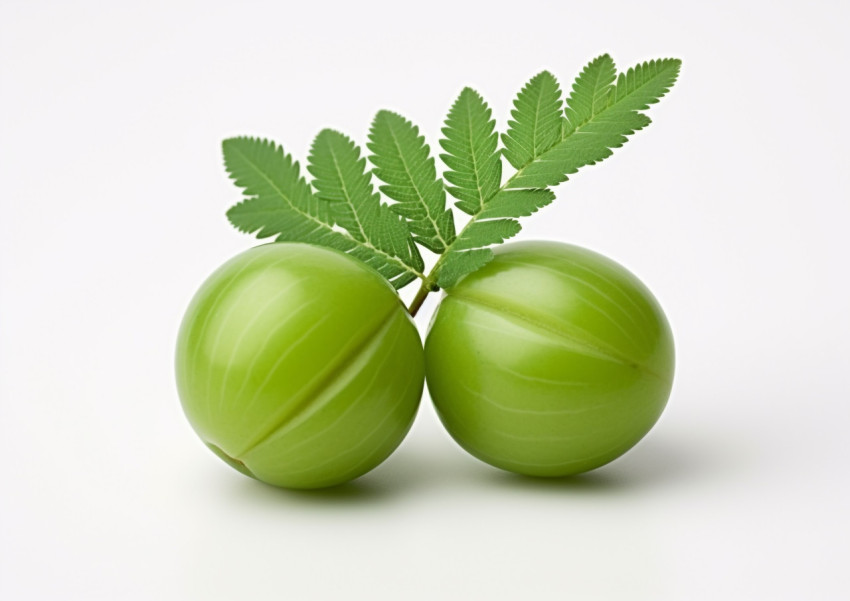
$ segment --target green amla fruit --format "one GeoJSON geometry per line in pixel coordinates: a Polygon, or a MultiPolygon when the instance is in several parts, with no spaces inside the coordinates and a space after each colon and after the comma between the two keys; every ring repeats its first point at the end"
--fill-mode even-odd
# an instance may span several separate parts
{"type": "Polygon", "coordinates": [[[179,395],[188,420],[206,445],[233,468],[265,482],[282,487],[313,488],[332,486],[356,478],[377,466],[393,452],[410,428],[420,401],[424,375],[423,349],[416,328],[394,289],[376,271],[343,253],[306,244],[274,243],[253,248],[231,259],[208,278],[192,300],[180,327],[176,355],[176,372],[179,395]]]}
{"type": "Polygon", "coordinates": [[[563,476],[588,471],[614,460],[638,442],[655,425],[668,399],[674,375],[674,347],[670,327],[657,301],[643,284],[622,266],[594,252],[560,242],[511,243],[497,249],[495,259],[447,291],[434,317],[425,344],[427,385],[440,418],[454,439],[473,456],[502,469],[534,476],[563,476]]]}

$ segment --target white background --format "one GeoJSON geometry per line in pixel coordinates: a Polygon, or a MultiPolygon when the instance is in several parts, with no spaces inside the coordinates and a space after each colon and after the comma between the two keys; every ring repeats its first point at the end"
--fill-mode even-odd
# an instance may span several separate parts
{"type": "MultiPolygon", "coordinates": [[[[3,0],[0,11],[0,597],[7,599],[333,599],[648,599],[850,599],[850,471],[848,221],[847,5],[843,2],[618,2],[406,3],[36,2],[3,0]],[[231,470],[202,446],[181,413],[172,371],[174,341],[183,310],[202,280],[225,260],[256,242],[230,228],[223,213],[239,197],[221,166],[220,140],[236,134],[269,135],[303,160],[317,130],[332,125],[364,143],[371,118],[380,107],[398,110],[419,124],[434,147],[447,108],[465,84],[486,96],[502,130],[515,92],[538,70],[550,68],[566,87],[587,60],[607,50],[623,68],[642,60],[673,55],[685,60],[680,82],[649,114],[655,122],[602,165],[587,169],[559,188],[556,203],[525,223],[520,239],[548,238],[582,244],[619,260],[642,278],[664,305],[676,334],[679,368],[669,407],[652,433],[625,457],[590,475],[566,481],[534,481],[499,472],[465,455],[441,430],[426,395],[415,427],[395,456],[352,485],[321,493],[292,493],[261,485],[231,470]]],[[[431,298],[417,319],[424,330],[437,299],[431,298]]]]}

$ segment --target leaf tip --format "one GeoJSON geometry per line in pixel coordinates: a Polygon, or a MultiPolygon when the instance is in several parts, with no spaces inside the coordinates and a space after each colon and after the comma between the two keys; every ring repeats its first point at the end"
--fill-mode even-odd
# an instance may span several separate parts
{"type": "Polygon", "coordinates": [[[241,136],[234,136],[222,140],[221,145],[222,152],[226,154],[230,149],[235,148],[238,144],[246,139],[245,137],[241,136]]]}

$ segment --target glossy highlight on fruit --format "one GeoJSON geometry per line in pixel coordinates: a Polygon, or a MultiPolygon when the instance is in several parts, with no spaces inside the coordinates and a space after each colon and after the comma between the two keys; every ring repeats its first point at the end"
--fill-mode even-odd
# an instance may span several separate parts
{"type": "Polygon", "coordinates": [[[425,346],[427,385],[440,418],[453,438],[471,454],[497,467],[522,474],[551,477],[571,475],[595,469],[617,458],[638,442],[656,422],[666,404],[673,383],[674,351],[671,329],[656,299],[634,275],[618,264],[592,251],[557,242],[510,243],[496,250],[496,258],[446,292],[431,323],[425,346]]]}
{"type": "Polygon", "coordinates": [[[364,474],[382,462],[400,444],[415,417],[423,386],[424,370],[422,346],[416,328],[395,291],[381,275],[359,261],[335,250],[299,243],[274,243],[255,247],[234,257],[209,277],[192,300],[179,330],[176,361],[178,391],[187,419],[208,447],[235,469],[273,485],[295,488],[317,488],[339,484],[364,474]]]}

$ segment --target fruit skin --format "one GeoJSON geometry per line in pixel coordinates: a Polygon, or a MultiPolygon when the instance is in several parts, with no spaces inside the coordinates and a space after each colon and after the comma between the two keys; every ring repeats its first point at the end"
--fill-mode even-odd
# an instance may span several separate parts
{"type": "Polygon", "coordinates": [[[571,245],[552,242],[520,242],[497,248],[495,259],[448,290],[434,315],[425,344],[427,386],[440,418],[452,437],[471,454],[497,467],[526,475],[553,477],[575,474],[598,468],[626,452],[650,430],[666,405],[673,381],[674,350],[671,330],[662,310],[648,289],[622,266],[594,252],[571,245]]]}
{"type": "Polygon", "coordinates": [[[318,488],[339,484],[364,474],[386,459],[406,435],[416,414],[423,387],[424,365],[422,345],[414,324],[393,288],[375,270],[338,251],[304,244],[274,243],[252,248],[228,261],[208,278],[192,300],[179,330],[175,364],[179,397],[188,420],[207,446],[234,468],[267,483],[288,488],[318,488]]]}

